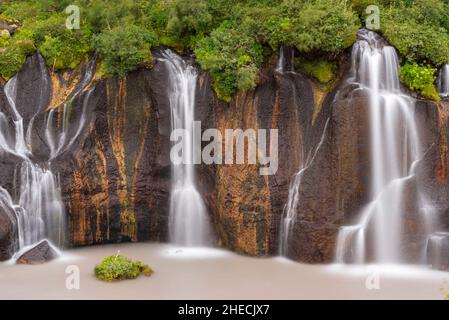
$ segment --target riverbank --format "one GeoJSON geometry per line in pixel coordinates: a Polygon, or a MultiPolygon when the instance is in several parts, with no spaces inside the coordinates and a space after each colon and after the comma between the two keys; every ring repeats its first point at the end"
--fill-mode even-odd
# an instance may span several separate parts
{"type": "Polygon", "coordinates": [[[46,264],[34,266],[9,264],[5,263],[0,264],[0,299],[443,299],[449,292],[449,273],[408,266],[377,266],[355,267],[332,265],[306,265],[279,258],[254,258],[241,256],[221,249],[203,249],[177,248],[167,244],[145,243],[95,246],[67,250],[62,257],[46,264]],[[107,284],[95,279],[92,268],[106,256],[118,253],[148,263],[156,272],[149,278],[142,276],[137,279],[107,284]],[[80,268],[80,290],[70,290],[66,288],[66,268],[73,265],[80,268]]]}

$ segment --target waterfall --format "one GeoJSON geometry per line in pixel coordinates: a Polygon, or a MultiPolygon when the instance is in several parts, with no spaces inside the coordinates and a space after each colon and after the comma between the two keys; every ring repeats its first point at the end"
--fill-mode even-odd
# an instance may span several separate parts
{"type": "MultiPolygon", "coordinates": [[[[38,107],[25,129],[23,118],[17,108],[16,102],[18,83],[18,77],[16,76],[9,80],[3,88],[9,105],[9,114],[12,118],[12,129],[5,113],[0,112],[0,150],[3,154],[11,154],[19,159],[14,173],[13,186],[13,196],[4,188],[0,186],[0,204],[3,209],[11,208],[14,212],[18,232],[19,250],[14,257],[18,257],[25,248],[37,244],[45,238],[60,248],[64,243],[65,217],[65,210],[61,195],[61,191],[59,179],[51,170],[51,160],[71,144],[82,131],[78,127],[75,135],[66,144],[68,125],[67,105],[64,106],[64,122],[62,132],[55,143],[53,126],[51,120],[53,116],[54,110],[49,110],[45,133],[45,140],[51,151],[48,162],[42,163],[36,163],[34,159],[31,145],[32,141],[31,137],[34,120],[40,112],[44,112],[45,108],[43,95],[50,85],[49,76],[43,58],[39,55],[39,64],[41,72],[41,81],[40,95],[37,99],[38,107]]],[[[90,63],[85,74],[79,90],[72,95],[72,100],[86,87],[92,78],[94,63],[90,63]]],[[[90,95],[89,91],[84,98],[84,110],[90,95]]],[[[84,113],[79,123],[80,127],[84,126],[84,113]]]]}
{"type": "Polygon", "coordinates": [[[70,96],[68,101],[64,103],[63,107],[62,124],[61,132],[56,132],[53,124],[55,109],[51,109],[48,113],[46,124],[45,137],[50,150],[50,161],[54,159],[58,155],[69,149],[81,133],[87,121],[87,109],[90,97],[93,91],[92,89],[88,90],[87,91],[83,98],[83,108],[78,126],[73,136],[69,137],[70,122],[69,120],[70,114],[69,110],[75,98],[87,88],[93,77],[95,69],[95,59],[91,59],[87,65],[83,78],[78,86],[79,88],[70,96]]]}
{"type": "Polygon", "coordinates": [[[162,51],[162,59],[167,67],[169,80],[168,93],[171,112],[171,122],[172,130],[179,129],[184,129],[187,136],[182,141],[183,159],[183,163],[178,164],[172,163],[172,185],[170,201],[170,216],[169,227],[171,240],[177,244],[189,246],[201,246],[210,244],[210,237],[211,233],[209,220],[203,200],[195,185],[194,160],[194,146],[193,142],[195,97],[197,74],[195,68],[189,65],[179,56],[169,50],[162,51]]]}
{"type": "Polygon", "coordinates": [[[428,263],[432,265],[435,268],[447,268],[449,261],[448,257],[449,257],[449,232],[436,232],[428,236],[427,247],[427,255],[428,263]]]}
{"type": "Polygon", "coordinates": [[[438,91],[441,97],[448,97],[449,95],[449,64],[445,64],[439,71],[438,80],[437,78],[438,91]]]}
{"type": "Polygon", "coordinates": [[[279,50],[279,57],[275,71],[282,73],[284,70],[285,59],[284,54],[284,48],[282,45],[279,50]]]}
{"type": "Polygon", "coordinates": [[[372,241],[370,245],[373,261],[383,263],[395,263],[403,261],[401,246],[404,241],[402,234],[405,210],[403,206],[406,183],[414,182],[416,164],[423,157],[417,126],[414,119],[415,101],[411,98],[401,93],[398,74],[398,57],[393,47],[387,45],[377,34],[362,29],[358,34],[358,41],[353,45],[351,67],[352,77],[350,81],[355,83],[369,95],[369,107],[371,156],[370,187],[369,192],[370,202],[360,213],[359,222],[355,225],[341,227],[337,240],[336,255],[337,262],[350,262],[363,263],[367,261],[367,254],[368,240],[372,241]],[[368,227],[373,236],[368,239],[368,227]]]}
{"type": "Polygon", "coordinates": [[[296,174],[291,184],[290,184],[287,202],[284,208],[282,217],[281,219],[279,245],[279,254],[283,256],[287,256],[290,236],[291,233],[296,220],[297,212],[297,208],[299,200],[299,190],[301,183],[303,175],[310,166],[314,161],[317,153],[323,144],[325,139],[326,134],[329,121],[329,119],[327,119],[321,138],[317,146],[312,155],[309,155],[304,164],[296,174]]]}
{"type": "MultiPolygon", "coordinates": [[[[8,133],[8,128],[5,114],[0,112],[0,118],[4,120],[0,122],[0,147],[3,151],[14,155],[21,159],[17,167],[14,175],[16,179],[14,182],[17,188],[17,197],[11,197],[7,198],[9,207],[13,208],[16,215],[19,240],[19,251],[25,247],[36,243],[46,238],[59,246],[63,243],[64,208],[61,199],[59,181],[49,168],[34,163],[31,159],[32,154],[30,146],[25,140],[25,129],[23,125],[23,119],[17,110],[15,102],[17,83],[17,78],[13,77],[5,86],[4,90],[14,118],[14,134],[12,138],[8,133]]],[[[32,121],[29,122],[28,132],[32,131],[29,127],[33,125],[32,121]]]]}
{"type": "Polygon", "coordinates": [[[282,73],[286,71],[288,71],[292,72],[294,68],[293,69],[294,61],[294,51],[292,47],[290,47],[280,46],[279,53],[279,58],[276,66],[275,71],[282,73]]]}

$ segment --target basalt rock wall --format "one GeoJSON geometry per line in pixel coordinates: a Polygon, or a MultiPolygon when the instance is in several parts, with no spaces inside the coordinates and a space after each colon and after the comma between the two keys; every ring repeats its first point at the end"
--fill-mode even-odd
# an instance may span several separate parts
{"type": "MultiPolygon", "coordinates": [[[[218,128],[224,137],[225,129],[268,129],[278,129],[278,170],[274,175],[264,176],[259,173],[260,164],[220,164],[196,166],[198,187],[205,201],[216,236],[216,243],[239,253],[258,256],[278,254],[280,222],[294,175],[307,164],[299,189],[297,214],[287,255],[296,260],[313,263],[332,261],[339,227],[354,221],[367,199],[370,164],[368,112],[368,97],[354,85],[347,82],[347,71],[331,90],[327,91],[300,73],[276,71],[273,59],[262,69],[258,85],[254,90],[238,93],[229,104],[216,98],[209,75],[200,72],[196,89],[196,119],[201,121],[202,129],[218,128]]],[[[34,121],[30,134],[34,160],[46,167],[51,157],[51,148],[44,137],[50,110],[54,109],[53,126],[60,129],[69,122],[66,148],[50,161],[52,170],[58,175],[67,216],[67,246],[75,246],[132,241],[167,241],[171,178],[170,156],[170,108],[167,91],[168,74],[164,62],[156,60],[151,70],[141,69],[130,73],[124,78],[92,79],[73,100],[70,95],[79,90],[87,64],[74,70],[56,74],[50,71],[48,78],[42,77],[41,58],[36,55],[28,59],[19,75],[17,106],[24,115],[24,122],[34,121]]],[[[441,213],[441,225],[449,229],[449,203],[447,195],[449,180],[449,114],[445,103],[438,104],[418,100],[415,114],[424,133],[426,150],[424,165],[420,166],[418,176],[426,193],[441,213]]],[[[7,209],[0,211],[0,259],[7,259],[14,251],[16,235],[13,215],[7,209]]],[[[15,195],[14,170],[17,160],[4,152],[0,158],[1,186],[11,194],[15,195]]],[[[417,234],[419,220],[411,215],[407,225],[408,235],[417,234]]],[[[3,85],[0,89],[0,109],[6,113],[10,112],[3,85]]],[[[412,235],[409,241],[413,247],[414,240],[412,235]]]]}

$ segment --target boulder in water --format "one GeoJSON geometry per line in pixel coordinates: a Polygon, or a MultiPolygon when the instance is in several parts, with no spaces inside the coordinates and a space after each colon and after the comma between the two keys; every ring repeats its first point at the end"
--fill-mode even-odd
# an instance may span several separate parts
{"type": "Polygon", "coordinates": [[[13,213],[11,208],[5,207],[0,206],[0,261],[4,261],[10,259],[14,253],[17,248],[17,232],[15,223],[12,219],[12,215],[13,213]]]}
{"type": "Polygon", "coordinates": [[[35,246],[24,253],[20,257],[17,261],[18,264],[41,264],[49,261],[54,259],[58,257],[58,253],[50,244],[47,240],[43,240],[35,246]]]}

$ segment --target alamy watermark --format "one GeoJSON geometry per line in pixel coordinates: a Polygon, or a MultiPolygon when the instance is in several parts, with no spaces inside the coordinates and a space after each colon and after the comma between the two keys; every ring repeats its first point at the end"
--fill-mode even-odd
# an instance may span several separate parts
{"type": "Polygon", "coordinates": [[[368,290],[379,290],[381,289],[380,280],[380,271],[375,269],[372,269],[368,271],[369,273],[365,280],[365,288],[368,290]]]}
{"type": "Polygon", "coordinates": [[[80,290],[80,270],[79,266],[75,265],[70,265],[66,267],[65,272],[67,276],[65,280],[65,286],[67,290],[80,290]]]}
{"type": "Polygon", "coordinates": [[[374,5],[370,5],[366,8],[365,12],[367,16],[365,20],[365,25],[367,29],[372,30],[379,30],[380,28],[380,10],[378,6],[374,5]]]}
{"type": "Polygon", "coordinates": [[[80,9],[78,6],[74,5],[70,5],[66,7],[65,12],[68,16],[66,20],[66,28],[70,30],[76,30],[80,29],[80,9]]]}
{"type": "Polygon", "coordinates": [[[212,128],[206,130],[201,134],[201,121],[194,121],[193,126],[193,132],[185,129],[177,129],[173,130],[170,137],[170,141],[174,142],[170,152],[170,158],[173,164],[178,165],[182,164],[186,165],[193,164],[215,164],[222,165],[239,164],[260,165],[259,171],[260,175],[274,175],[278,169],[278,129],[246,129],[245,131],[241,129],[224,129],[224,137],[221,130],[212,128]],[[210,142],[203,147],[202,146],[203,142],[210,142]]]}

